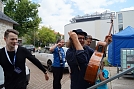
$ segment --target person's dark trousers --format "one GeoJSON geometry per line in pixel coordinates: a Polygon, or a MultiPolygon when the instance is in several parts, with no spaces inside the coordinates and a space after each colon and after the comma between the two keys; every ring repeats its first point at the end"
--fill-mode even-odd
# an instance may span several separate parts
{"type": "Polygon", "coordinates": [[[64,68],[62,67],[53,67],[53,89],[61,89],[61,81],[63,74],[63,72],[64,68]]]}
{"type": "MultiPolygon", "coordinates": [[[[5,86],[5,88],[3,89],[27,89],[27,85],[21,85],[16,87],[14,86],[15,87],[11,87],[5,86]]],[[[0,87],[0,89],[1,89],[1,88],[0,87]]]]}

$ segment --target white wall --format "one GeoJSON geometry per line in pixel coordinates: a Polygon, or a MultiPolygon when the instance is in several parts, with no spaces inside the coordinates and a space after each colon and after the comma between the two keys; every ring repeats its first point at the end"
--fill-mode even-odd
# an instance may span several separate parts
{"type": "Polygon", "coordinates": [[[68,24],[64,26],[64,31],[65,41],[66,43],[69,37],[68,32],[72,30],[79,29],[79,28],[86,32],[94,37],[95,35],[95,30],[92,30],[95,28],[95,24],[94,21],[89,21],[91,22],[87,21],[89,22],[84,22],[74,23],[68,24]]]}
{"type": "MultiPolygon", "coordinates": [[[[117,12],[117,25],[118,23],[118,14],[122,13],[123,19],[123,29],[124,29],[128,26],[130,26],[134,28],[134,16],[133,18],[134,14],[134,10],[130,10],[128,11],[123,11],[117,12]]],[[[117,28],[118,28],[118,27],[117,26],[117,28]]]]}
{"type": "Polygon", "coordinates": [[[0,46],[3,47],[4,47],[6,43],[5,44],[4,37],[4,32],[8,29],[12,29],[13,28],[13,24],[2,20],[0,20],[0,46]]]}
{"type": "MultiPolygon", "coordinates": [[[[71,30],[79,28],[84,29],[82,30],[93,36],[93,38],[96,38],[102,41],[104,41],[105,36],[108,35],[110,28],[111,24],[106,22],[110,22],[110,19],[105,19],[107,20],[101,20],[89,21],[85,22],[73,23],[68,24],[64,26],[64,30],[65,42],[67,41],[69,36],[68,37],[68,32],[71,30]]],[[[124,11],[116,12],[116,17],[117,18],[113,19],[113,28],[111,33],[114,34],[119,32],[119,31],[118,24],[119,26],[118,19],[118,14],[121,13],[122,13],[123,17],[123,29],[124,29],[128,26],[130,26],[134,28],[134,10],[130,10],[128,11],[124,11]]]]}
{"type": "Polygon", "coordinates": [[[130,26],[134,28],[134,10],[130,11],[126,11],[122,12],[123,16],[123,28],[127,28],[125,27],[130,26]]]}
{"type": "MultiPolygon", "coordinates": [[[[101,20],[89,21],[85,22],[73,23],[65,25],[64,30],[65,41],[66,43],[69,37],[68,33],[71,29],[72,30],[80,28],[84,31],[88,33],[87,34],[93,35],[91,36],[94,38],[96,38],[102,41],[104,41],[105,36],[108,35],[111,24],[107,22],[110,22],[110,19],[106,20],[101,20]]],[[[116,23],[115,21],[114,25],[116,23]]],[[[113,26],[116,27],[116,25],[113,26]]],[[[113,30],[112,33],[113,35],[113,30]]]]}
{"type": "Polygon", "coordinates": [[[2,1],[0,0],[0,11],[3,12],[4,12],[4,6],[2,1]]]}

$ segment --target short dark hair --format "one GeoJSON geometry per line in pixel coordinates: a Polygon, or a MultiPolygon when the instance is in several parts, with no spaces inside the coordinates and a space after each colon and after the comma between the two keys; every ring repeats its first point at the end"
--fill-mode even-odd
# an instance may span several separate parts
{"type": "Polygon", "coordinates": [[[86,41],[87,39],[91,39],[92,41],[92,36],[91,35],[87,35],[86,37],[86,41]]]}
{"type": "Polygon", "coordinates": [[[13,33],[17,35],[19,35],[19,32],[17,30],[11,29],[7,29],[4,34],[4,37],[8,37],[9,33],[13,33]]]}
{"type": "Polygon", "coordinates": [[[63,39],[58,38],[56,42],[57,44],[63,39]]]}

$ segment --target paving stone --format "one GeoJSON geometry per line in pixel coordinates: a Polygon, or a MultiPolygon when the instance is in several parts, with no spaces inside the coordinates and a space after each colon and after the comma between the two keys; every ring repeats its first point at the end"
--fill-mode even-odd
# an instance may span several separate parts
{"type": "MultiPolygon", "coordinates": [[[[45,76],[41,70],[40,70],[33,64],[29,61],[27,61],[26,64],[29,68],[30,70],[30,81],[27,87],[27,89],[53,89],[53,77],[52,72],[48,72],[49,78],[49,80],[47,81],[45,80],[45,76]]],[[[64,83],[70,79],[69,77],[69,74],[66,70],[61,81],[62,86],[64,84],[66,84],[64,83]]]]}
{"type": "MultiPolygon", "coordinates": [[[[30,62],[28,60],[26,64],[27,64],[27,65],[30,69],[30,81],[28,87],[27,85],[27,89],[53,89],[53,76],[51,72],[48,72],[49,78],[49,79],[50,80],[46,81],[43,73],[35,66],[30,62]]],[[[116,79],[108,83],[108,85],[109,89],[134,89],[133,87],[134,85],[134,78],[127,78],[121,77],[118,79],[116,79]]],[[[61,81],[62,87],[62,89],[70,89],[70,82],[69,73],[64,73],[63,77],[61,81]]],[[[109,78],[115,76],[117,73],[117,68],[115,67],[105,67],[109,72],[109,78]]]]}

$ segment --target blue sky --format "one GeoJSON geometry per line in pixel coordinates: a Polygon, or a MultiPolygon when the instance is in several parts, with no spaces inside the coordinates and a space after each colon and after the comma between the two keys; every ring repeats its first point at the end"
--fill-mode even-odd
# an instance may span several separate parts
{"type": "Polygon", "coordinates": [[[70,23],[69,20],[70,20],[74,17],[78,15],[82,16],[86,14],[92,14],[96,12],[102,13],[107,10],[108,11],[116,12],[130,10],[134,10],[134,0],[32,0],[33,2],[38,3],[40,4],[39,13],[39,15],[42,19],[42,23],[39,25],[44,26],[53,27],[51,28],[57,32],[61,32],[59,33],[64,34],[64,27],[65,25],[70,23]]]}

